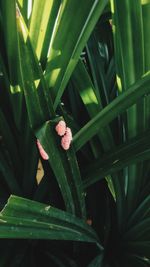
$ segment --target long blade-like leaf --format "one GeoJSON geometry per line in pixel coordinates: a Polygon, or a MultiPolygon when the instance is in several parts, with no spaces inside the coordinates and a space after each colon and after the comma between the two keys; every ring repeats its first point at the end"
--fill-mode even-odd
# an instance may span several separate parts
{"type": "Polygon", "coordinates": [[[20,13],[17,19],[17,21],[19,36],[20,61],[22,62],[21,67],[21,84],[24,90],[29,119],[31,124],[32,128],[36,128],[50,117],[52,117],[56,114],[54,112],[50,94],[47,89],[48,89],[46,85],[42,71],[42,69],[40,68],[38,60],[37,60],[31,45],[29,38],[29,34],[24,21],[20,13]]]}
{"type": "Polygon", "coordinates": [[[84,169],[83,176],[88,178],[84,182],[84,186],[86,187],[94,183],[105,176],[112,173],[117,172],[117,171],[122,169],[129,164],[133,163],[134,162],[138,162],[143,161],[150,158],[150,133],[148,130],[148,132],[141,136],[132,139],[115,150],[108,153],[102,158],[95,160],[95,162],[84,169]]]}
{"type": "MultiPolygon", "coordinates": [[[[102,107],[99,103],[95,93],[95,91],[87,71],[86,70],[80,59],[71,78],[79,93],[81,98],[91,118],[93,118],[102,108],[102,107]]],[[[101,141],[103,146],[106,151],[113,147],[114,145],[114,143],[111,132],[108,125],[105,129],[101,129],[99,135],[98,135],[101,141]]]]}
{"type": "Polygon", "coordinates": [[[47,60],[47,56],[49,47],[50,40],[52,36],[53,29],[57,16],[57,15],[61,1],[59,0],[50,0],[52,1],[46,0],[47,1],[36,0],[33,4],[32,14],[31,17],[29,30],[29,34],[31,41],[32,45],[37,56],[40,61],[45,64],[47,60]]]}
{"type": "Polygon", "coordinates": [[[26,199],[15,196],[11,196],[8,201],[8,204],[4,208],[0,214],[0,238],[18,238],[39,239],[72,240],[78,241],[93,242],[98,243],[99,241],[93,229],[89,226],[83,221],[75,217],[70,214],[47,205],[26,199]]]}
{"type": "Polygon", "coordinates": [[[75,67],[88,38],[98,19],[108,1],[87,0],[85,6],[85,1],[83,0],[80,1],[80,5],[76,0],[70,0],[69,2],[65,0],[62,3],[53,32],[53,37],[51,41],[50,48],[50,52],[47,67],[46,75],[49,86],[53,89],[53,94],[55,101],[54,105],[55,109],[56,109],[60,101],[60,99],[71,75],[71,74],[75,67]],[[72,28],[72,31],[69,31],[70,24],[72,28]],[[76,19],[72,21],[72,17],[76,17],[76,19]]]}
{"type": "Polygon", "coordinates": [[[100,129],[104,127],[117,116],[127,109],[129,107],[135,103],[139,98],[145,94],[150,92],[150,74],[147,74],[133,85],[130,88],[130,89],[123,93],[114,100],[100,112],[90,121],[76,134],[75,135],[73,141],[74,147],[76,151],[78,150],[88,141],[96,134],[98,133],[100,129]]]}

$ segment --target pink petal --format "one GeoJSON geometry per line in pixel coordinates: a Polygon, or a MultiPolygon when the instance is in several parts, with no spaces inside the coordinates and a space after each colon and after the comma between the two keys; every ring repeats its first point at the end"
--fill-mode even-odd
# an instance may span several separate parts
{"type": "Polygon", "coordinates": [[[43,149],[42,145],[41,145],[39,140],[37,138],[37,145],[39,150],[40,156],[41,154],[42,159],[47,160],[49,159],[49,157],[45,150],[43,149]]]}
{"type": "Polygon", "coordinates": [[[59,122],[56,126],[55,129],[57,133],[59,136],[63,136],[65,134],[66,130],[66,125],[65,121],[62,120],[60,121],[59,122]]]}

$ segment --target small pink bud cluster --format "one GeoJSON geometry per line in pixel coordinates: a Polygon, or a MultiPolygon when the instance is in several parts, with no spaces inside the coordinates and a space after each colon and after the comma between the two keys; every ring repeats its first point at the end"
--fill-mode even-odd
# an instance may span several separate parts
{"type": "Polygon", "coordinates": [[[43,160],[48,160],[49,158],[48,154],[46,152],[43,148],[39,140],[37,138],[37,146],[39,150],[39,152],[43,160]]]}
{"type": "Polygon", "coordinates": [[[66,123],[65,122],[61,120],[56,126],[55,129],[58,135],[62,137],[61,141],[61,145],[64,150],[68,150],[70,147],[70,146],[72,139],[72,133],[70,128],[68,127],[66,127],[66,123]]]}

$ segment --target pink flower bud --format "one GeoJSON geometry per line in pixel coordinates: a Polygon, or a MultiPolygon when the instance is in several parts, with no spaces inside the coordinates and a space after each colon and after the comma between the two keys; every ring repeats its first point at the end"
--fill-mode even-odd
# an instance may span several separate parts
{"type": "Polygon", "coordinates": [[[42,145],[41,145],[39,140],[37,138],[37,144],[39,151],[40,154],[43,160],[48,160],[49,158],[48,154],[46,152],[43,148],[42,145]]]}
{"type": "Polygon", "coordinates": [[[67,127],[66,129],[66,133],[65,134],[62,138],[61,141],[61,145],[64,150],[68,150],[70,147],[70,146],[72,139],[72,134],[71,129],[67,127]]]}
{"type": "Polygon", "coordinates": [[[59,136],[63,136],[65,134],[66,130],[66,125],[65,121],[62,120],[60,121],[59,122],[56,126],[55,129],[57,133],[59,136]]]}

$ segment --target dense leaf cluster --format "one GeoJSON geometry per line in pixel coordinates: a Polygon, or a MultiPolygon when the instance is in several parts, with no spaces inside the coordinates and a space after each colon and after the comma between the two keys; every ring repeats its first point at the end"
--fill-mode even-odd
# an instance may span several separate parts
{"type": "Polygon", "coordinates": [[[10,0],[0,0],[0,6],[0,160],[0,239],[0,267],[39,267],[43,266],[62,267],[147,267],[150,263],[150,125],[150,40],[149,29],[150,1],[84,0],[10,0]],[[68,151],[63,150],[60,139],[55,130],[57,123],[63,119],[73,132],[73,140],[68,151]],[[48,160],[44,161],[40,156],[37,146],[37,138],[46,153],[48,160]],[[41,178],[36,174],[40,167],[43,173],[41,178]]]}

